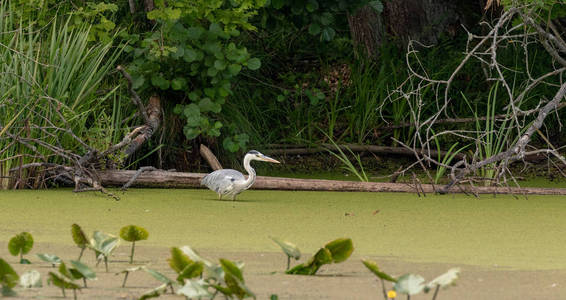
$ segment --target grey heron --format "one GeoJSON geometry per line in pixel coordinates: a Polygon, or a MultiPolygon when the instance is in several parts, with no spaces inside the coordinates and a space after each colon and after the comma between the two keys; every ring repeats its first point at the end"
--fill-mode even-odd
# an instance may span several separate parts
{"type": "Polygon", "coordinates": [[[276,163],[280,163],[280,162],[261,153],[255,150],[250,150],[244,157],[244,162],[243,164],[245,169],[249,174],[247,180],[241,172],[231,169],[223,169],[217,170],[207,175],[201,180],[201,184],[216,192],[221,200],[223,195],[230,195],[234,201],[237,195],[252,186],[256,178],[256,171],[251,167],[250,162],[254,160],[276,163]]]}

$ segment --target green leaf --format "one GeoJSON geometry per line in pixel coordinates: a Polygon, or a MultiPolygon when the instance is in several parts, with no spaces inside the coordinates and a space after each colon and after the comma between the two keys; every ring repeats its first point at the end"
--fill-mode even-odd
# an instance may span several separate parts
{"type": "Polygon", "coordinates": [[[203,272],[204,268],[204,263],[202,262],[195,262],[186,266],[179,274],[177,278],[177,282],[183,283],[185,279],[189,279],[200,276],[203,272]]]}
{"type": "Polygon", "coordinates": [[[97,279],[96,273],[89,267],[85,264],[80,262],[80,261],[71,260],[71,264],[73,265],[74,269],[78,271],[83,277],[90,280],[94,280],[97,279]]]}
{"type": "Polygon", "coordinates": [[[322,31],[321,37],[323,41],[330,41],[334,39],[336,33],[334,29],[330,27],[325,27],[322,31]]]}
{"type": "Polygon", "coordinates": [[[160,297],[163,294],[167,294],[168,284],[162,284],[162,285],[143,294],[142,295],[139,299],[139,300],[143,300],[160,297]]]}
{"type": "Polygon", "coordinates": [[[56,265],[61,264],[62,261],[58,256],[50,254],[43,254],[39,253],[41,254],[36,254],[38,258],[39,258],[43,261],[50,263],[53,265],[56,265]]]}
{"type": "Polygon", "coordinates": [[[96,251],[98,256],[98,254],[102,254],[106,257],[110,256],[110,255],[118,246],[120,241],[118,237],[99,231],[95,231],[90,241],[90,247],[96,251]]]}
{"type": "Polygon", "coordinates": [[[0,283],[3,287],[12,288],[16,286],[18,284],[19,278],[18,274],[15,271],[6,261],[1,258],[0,259],[0,283]]]}
{"type": "Polygon", "coordinates": [[[394,286],[395,291],[402,294],[413,295],[421,293],[425,287],[423,284],[425,280],[422,276],[413,274],[407,274],[400,276],[394,286]]]}
{"type": "Polygon", "coordinates": [[[190,62],[189,63],[194,61],[197,60],[198,56],[197,51],[193,50],[195,49],[187,48],[184,52],[183,58],[186,62],[190,62]]]}
{"type": "Polygon", "coordinates": [[[189,39],[193,40],[197,40],[201,37],[205,30],[201,27],[189,27],[187,30],[187,35],[189,39]]]}
{"type": "Polygon", "coordinates": [[[251,70],[255,70],[259,69],[261,65],[261,61],[257,58],[250,58],[247,63],[247,67],[251,70]]]}
{"type": "Polygon", "coordinates": [[[78,224],[72,224],[71,229],[72,238],[76,245],[81,249],[86,247],[89,243],[89,241],[86,235],[82,229],[78,224]]]}
{"type": "Polygon", "coordinates": [[[145,271],[153,277],[159,281],[166,284],[172,284],[175,282],[166,276],[159,272],[158,271],[147,268],[144,268],[144,272],[145,271]]]}
{"type": "Polygon", "coordinates": [[[217,113],[219,113],[221,110],[221,106],[218,104],[213,102],[210,98],[207,97],[200,99],[199,104],[198,103],[201,112],[207,112],[211,111],[217,113]]]}
{"type": "Polygon", "coordinates": [[[179,273],[189,265],[194,263],[183,251],[176,247],[172,247],[170,251],[171,253],[171,258],[168,259],[169,266],[178,273],[179,273]]]}
{"type": "Polygon", "coordinates": [[[321,30],[320,25],[317,23],[311,23],[308,28],[308,33],[314,36],[319,34],[321,30]]]}
{"type": "Polygon", "coordinates": [[[233,141],[231,137],[226,137],[223,141],[223,148],[233,153],[239,150],[239,145],[233,141]]]}
{"type": "Polygon", "coordinates": [[[208,68],[207,72],[207,76],[212,77],[216,76],[218,74],[218,70],[216,68],[212,67],[210,68],[208,68]]]}
{"type": "Polygon", "coordinates": [[[42,287],[42,284],[41,275],[38,271],[34,270],[29,270],[31,271],[26,272],[20,276],[19,282],[20,286],[21,286],[25,288],[37,288],[42,287]]]}
{"type": "Polygon", "coordinates": [[[354,249],[352,241],[350,238],[342,238],[329,242],[325,246],[331,253],[333,262],[338,263],[342,262],[348,259],[351,255],[354,249]]]}
{"type": "Polygon", "coordinates": [[[228,260],[224,259],[219,259],[220,263],[225,273],[230,275],[233,276],[241,281],[244,281],[243,275],[240,269],[232,262],[228,260]]]}
{"type": "Polygon", "coordinates": [[[230,294],[235,294],[240,300],[248,296],[255,298],[254,293],[249,290],[245,284],[244,281],[243,275],[240,269],[237,265],[230,261],[225,259],[220,259],[220,263],[225,273],[224,279],[226,284],[230,291],[230,294]]]}
{"type": "Polygon", "coordinates": [[[208,290],[209,284],[202,279],[198,280],[186,280],[184,286],[177,290],[176,292],[178,295],[182,295],[190,299],[195,299],[203,297],[208,298],[212,298],[212,294],[208,290]]]}
{"type": "Polygon", "coordinates": [[[81,289],[80,286],[67,280],[53,272],[49,272],[48,275],[48,283],[52,284],[62,289],[81,289]]]}
{"type": "Polygon", "coordinates": [[[214,68],[216,68],[218,70],[222,70],[226,69],[226,62],[223,60],[216,60],[214,63],[214,68]]]}
{"type": "Polygon", "coordinates": [[[181,77],[177,77],[171,81],[171,86],[173,90],[183,90],[187,85],[187,81],[186,79],[181,77]]]}
{"type": "Polygon", "coordinates": [[[445,273],[437,277],[427,284],[427,287],[430,289],[437,287],[435,286],[439,286],[442,288],[446,288],[451,285],[453,285],[458,278],[459,278],[460,268],[451,268],[445,273]]]}
{"type": "Polygon", "coordinates": [[[169,88],[170,84],[169,80],[165,79],[161,74],[155,74],[151,77],[151,81],[152,85],[153,85],[160,88],[160,89],[165,90],[169,88]]]}
{"type": "Polygon", "coordinates": [[[230,74],[230,75],[234,76],[236,75],[241,71],[242,67],[240,64],[230,64],[228,67],[228,71],[230,74]]]}
{"type": "Polygon", "coordinates": [[[384,8],[382,1],[378,0],[376,1],[372,1],[368,2],[368,5],[372,8],[379,13],[382,13],[384,8]]]}
{"type": "Polygon", "coordinates": [[[374,274],[380,279],[392,282],[396,282],[397,280],[391,276],[379,270],[379,269],[376,262],[369,260],[362,260],[362,263],[374,274]]]}
{"type": "Polygon", "coordinates": [[[319,5],[317,1],[315,0],[308,0],[305,7],[307,11],[312,13],[313,12],[319,8],[319,5]]]}
{"type": "Polygon", "coordinates": [[[31,234],[27,232],[23,232],[19,234],[10,239],[8,246],[9,252],[14,256],[16,256],[20,254],[26,254],[30,252],[33,247],[34,242],[31,234]]]}
{"type": "Polygon", "coordinates": [[[296,245],[287,241],[283,241],[275,237],[271,237],[272,240],[280,246],[283,251],[286,255],[295,259],[296,260],[300,259],[301,255],[300,251],[296,245]]]}
{"type": "Polygon", "coordinates": [[[71,280],[77,279],[79,279],[74,276],[73,275],[70,270],[69,270],[64,262],[62,262],[59,266],[58,270],[60,274],[67,278],[71,280]]]}
{"type": "Polygon", "coordinates": [[[145,228],[139,226],[133,225],[129,225],[121,228],[120,233],[120,237],[125,240],[129,242],[131,242],[143,240],[147,240],[149,234],[145,228]]]}

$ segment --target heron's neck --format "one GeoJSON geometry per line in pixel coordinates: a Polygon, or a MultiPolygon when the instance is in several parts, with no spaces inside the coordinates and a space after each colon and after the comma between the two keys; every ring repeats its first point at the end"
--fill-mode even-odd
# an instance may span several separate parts
{"type": "Polygon", "coordinates": [[[244,167],[248,174],[249,175],[247,179],[244,183],[247,189],[248,188],[255,182],[256,177],[256,173],[254,169],[252,168],[250,164],[251,160],[251,156],[247,155],[246,155],[244,159],[244,167]]]}

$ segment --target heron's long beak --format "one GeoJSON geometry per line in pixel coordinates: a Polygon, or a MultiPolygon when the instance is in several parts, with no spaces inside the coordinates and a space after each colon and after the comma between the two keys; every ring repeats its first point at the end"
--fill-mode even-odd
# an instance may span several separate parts
{"type": "Polygon", "coordinates": [[[280,162],[274,159],[264,155],[262,155],[261,159],[264,161],[273,163],[277,163],[279,164],[280,162]]]}

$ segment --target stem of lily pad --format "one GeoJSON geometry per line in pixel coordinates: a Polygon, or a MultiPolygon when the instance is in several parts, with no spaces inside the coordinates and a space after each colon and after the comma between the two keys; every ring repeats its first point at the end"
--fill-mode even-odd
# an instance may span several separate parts
{"type": "Polygon", "coordinates": [[[382,289],[384,297],[384,299],[388,300],[386,299],[388,299],[386,288],[385,285],[384,280],[380,278],[379,280],[381,281],[382,289]]]}
{"type": "Polygon", "coordinates": [[[84,251],[86,247],[82,247],[84,248],[81,248],[81,251],[78,258],[78,261],[80,261],[82,257],[84,251]]]}
{"type": "Polygon", "coordinates": [[[440,285],[437,285],[435,291],[434,296],[433,294],[432,300],[435,300],[439,291],[440,285]]]}
{"type": "Polygon", "coordinates": [[[287,256],[287,269],[285,270],[289,270],[290,266],[290,262],[291,258],[290,256],[287,256]]]}
{"type": "Polygon", "coordinates": [[[83,279],[84,287],[87,288],[87,284],[86,277],[83,277],[83,279]]]}
{"type": "Polygon", "coordinates": [[[66,295],[65,290],[66,289],[62,288],[62,293],[64,298],[66,298],[66,295]]]}
{"type": "Polygon", "coordinates": [[[104,256],[104,260],[106,272],[108,272],[108,260],[107,256],[104,256]]]}
{"type": "Polygon", "coordinates": [[[135,241],[133,241],[132,244],[131,252],[130,261],[129,263],[132,264],[133,262],[134,253],[135,245],[135,241]]]}
{"type": "Polygon", "coordinates": [[[77,299],[76,290],[77,289],[73,289],[73,296],[74,300],[76,300],[77,299]]]}
{"type": "Polygon", "coordinates": [[[127,279],[129,274],[129,272],[125,272],[124,280],[123,281],[122,288],[124,288],[126,284],[127,279]]]}

